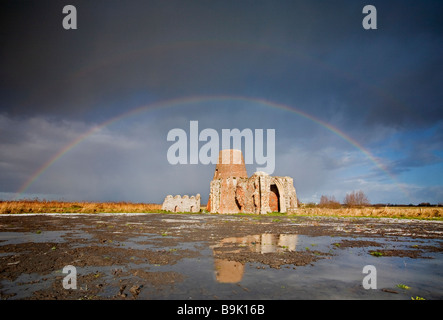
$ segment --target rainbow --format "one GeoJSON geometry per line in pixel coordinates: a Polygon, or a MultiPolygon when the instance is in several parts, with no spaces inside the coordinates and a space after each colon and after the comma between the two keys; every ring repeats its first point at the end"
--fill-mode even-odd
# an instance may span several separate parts
{"type": "Polygon", "coordinates": [[[102,129],[118,121],[150,110],[167,108],[190,105],[204,102],[217,101],[240,101],[257,104],[294,113],[323,127],[347,142],[359,150],[379,168],[383,172],[395,182],[399,189],[403,191],[408,198],[410,198],[408,193],[397,181],[396,177],[390,173],[388,169],[366,149],[356,141],[340,130],[324,121],[313,116],[294,107],[260,98],[247,97],[243,96],[193,96],[188,97],[165,100],[155,102],[132,109],[95,126],[72,141],[62,148],[33,173],[22,185],[16,193],[15,198],[16,200],[53,164],[62,157],[69,151],[86,139],[98,132],[102,129]]]}

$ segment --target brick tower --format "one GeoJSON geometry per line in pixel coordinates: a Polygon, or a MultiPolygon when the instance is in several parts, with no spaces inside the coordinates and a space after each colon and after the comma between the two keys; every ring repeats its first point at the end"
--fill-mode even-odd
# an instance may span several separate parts
{"type": "Polygon", "coordinates": [[[208,202],[207,206],[207,210],[211,212],[228,213],[235,213],[239,212],[238,206],[236,203],[235,193],[236,189],[237,179],[242,178],[248,178],[243,156],[241,150],[231,149],[227,149],[219,151],[219,156],[214,175],[213,180],[217,182],[216,184],[212,183],[208,202]]]}
{"type": "Polygon", "coordinates": [[[214,175],[213,179],[223,179],[231,177],[248,178],[248,177],[243,157],[241,150],[229,149],[219,151],[219,156],[214,175]]]}

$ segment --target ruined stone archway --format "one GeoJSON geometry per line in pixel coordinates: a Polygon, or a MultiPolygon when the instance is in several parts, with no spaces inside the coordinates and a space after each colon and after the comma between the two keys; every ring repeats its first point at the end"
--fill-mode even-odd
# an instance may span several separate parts
{"type": "Polygon", "coordinates": [[[243,159],[239,164],[225,163],[221,160],[225,157],[232,157],[234,153],[238,158],[242,158],[241,150],[221,150],[219,154],[219,160],[215,169],[214,177],[210,184],[210,190],[207,208],[211,213],[235,213],[240,212],[260,214],[265,214],[271,211],[285,213],[294,210],[297,206],[295,189],[293,185],[293,179],[287,176],[281,177],[273,177],[265,172],[259,171],[255,172],[251,177],[247,177],[246,169],[243,159]]]}
{"type": "Polygon", "coordinates": [[[283,185],[281,181],[277,178],[273,177],[271,181],[271,186],[274,185],[275,185],[278,192],[278,203],[279,207],[278,208],[278,212],[286,213],[287,211],[285,199],[285,190],[283,185]]]}
{"type": "Polygon", "coordinates": [[[280,212],[280,194],[276,185],[277,184],[272,184],[270,185],[269,200],[269,205],[271,212],[280,212]]]}

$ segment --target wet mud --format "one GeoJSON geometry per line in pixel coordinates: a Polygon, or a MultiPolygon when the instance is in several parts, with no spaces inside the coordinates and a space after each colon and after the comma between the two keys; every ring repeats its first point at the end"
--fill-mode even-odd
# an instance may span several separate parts
{"type": "Polygon", "coordinates": [[[436,221],[359,218],[350,218],[189,214],[40,214],[36,215],[0,215],[0,299],[186,299],[190,298],[217,299],[253,299],[340,298],[373,299],[409,298],[413,294],[422,294],[431,299],[443,298],[441,266],[443,247],[443,223],[436,221]],[[379,290],[368,291],[361,288],[362,278],[361,268],[366,264],[379,265],[381,278],[379,290]],[[62,269],[69,265],[76,267],[76,289],[64,289],[63,281],[67,275],[62,269]],[[413,291],[405,292],[395,287],[395,281],[417,281],[413,291]],[[402,274],[403,279],[394,279],[398,274],[402,274]]]}

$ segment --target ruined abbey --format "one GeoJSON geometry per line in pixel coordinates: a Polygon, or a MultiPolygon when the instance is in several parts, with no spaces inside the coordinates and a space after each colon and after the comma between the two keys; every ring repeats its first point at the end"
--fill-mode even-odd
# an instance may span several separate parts
{"type": "MultiPolygon", "coordinates": [[[[271,176],[264,172],[256,172],[250,177],[248,177],[244,160],[241,150],[228,149],[220,151],[213,179],[210,183],[210,192],[207,206],[207,210],[212,213],[230,214],[231,213],[245,213],[266,214],[270,212],[280,212],[285,213],[296,209],[298,205],[296,193],[292,177],[279,177],[271,176]]],[[[186,196],[182,197],[179,196],[173,197],[169,195],[165,198],[163,205],[163,210],[178,212],[198,212],[200,209],[200,195],[190,197],[186,196]]]]}
{"type": "Polygon", "coordinates": [[[211,213],[246,213],[265,214],[271,212],[279,212],[286,213],[297,208],[297,198],[295,189],[293,185],[293,179],[289,177],[277,177],[271,176],[263,172],[255,172],[252,176],[248,178],[242,152],[239,150],[220,150],[220,152],[213,179],[210,184],[210,193],[207,208],[211,213]]]}

